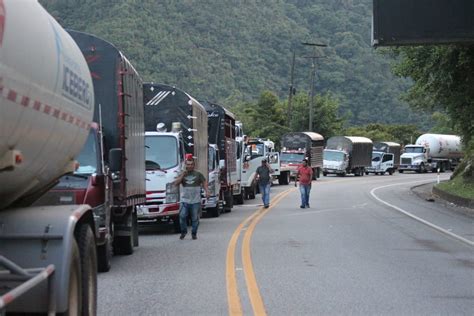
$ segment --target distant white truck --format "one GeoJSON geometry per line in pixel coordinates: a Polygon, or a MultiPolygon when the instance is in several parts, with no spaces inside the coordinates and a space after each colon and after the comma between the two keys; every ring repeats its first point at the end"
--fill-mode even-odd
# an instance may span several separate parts
{"type": "Polygon", "coordinates": [[[366,168],[366,175],[370,173],[378,174],[383,175],[387,173],[391,175],[398,169],[400,160],[401,146],[400,144],[393,142],[375,142],[373,147],[372,158],[372,163],[370,167],[366,168]]]}
{"type": "Polygon", "coordinates": [[[452,170],[456,167],[463,155],[461,145],[461,140],[459,136],[455,135],[429,134],[423,134],[417,139],[415,144],[405,146],[404,152],[401,156],[400,161],[399,173],[403,173],[405,171],[414,171],[420,173],[431,171],[435,172],[439,169],[441,173],[447,170],[452,170]]]}

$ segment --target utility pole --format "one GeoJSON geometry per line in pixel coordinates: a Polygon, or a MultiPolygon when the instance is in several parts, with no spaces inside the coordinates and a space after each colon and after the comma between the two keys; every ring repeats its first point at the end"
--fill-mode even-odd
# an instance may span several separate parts
{"type": "Polygon", "coordinates": [[[294,91],[293,83],[294,77],[295,57],[295,51],[293,51],[292,64],[291,63],[290,80],[289,90],[288,105],[288,127],[291,128],[291,118],[292,102],[292,98],[294,91]]]}
{"type": "Polygon", "coordinates": [[[314,99],[315,91],[314,93],[315,79],[315,71],[316,65],[315,60],[319,58],[324,58],[324,56],[317,56],[317,48],[315,47],[327,47],[327,45],[325,44],[303,42],[302,44],[306,46],[310,46],[314,47],[314,51],[312,56],[307,56],[304,58],[309,58],[312,60],[311,71],[311,88],[309,112],[309,121],[308,128],[311,133],[313,130],[313,121],[314,103],[314,99]]]}

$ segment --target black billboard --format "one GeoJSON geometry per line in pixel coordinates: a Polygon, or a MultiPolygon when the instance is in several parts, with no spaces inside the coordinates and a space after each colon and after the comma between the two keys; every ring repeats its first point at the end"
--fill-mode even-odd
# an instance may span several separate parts
{"type": "Polygon", "coordinates": [[[411,45],[432,44],[463,43],[474,43],[474,0],[373,0],[372,45],[377,46],[411,45]]]}

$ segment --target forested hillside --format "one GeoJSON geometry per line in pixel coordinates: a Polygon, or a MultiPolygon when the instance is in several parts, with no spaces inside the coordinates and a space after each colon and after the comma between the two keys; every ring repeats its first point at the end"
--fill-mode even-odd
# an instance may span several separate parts
{"type": "Polygon", "coordinates": [[[390,59],[374,50],[370,45],[371,11],[372,0],[179,0],[40,0],[42,4],[66,27],[95,34],[113,43],[127,55],[146,81],[162,82],[178,86],[200,99],[209,99],[231,107],[240,102],[256,100],[262,91],[269,90],[284,99],[287,95],[292,51],[296,52],[295,84],[297,91],[309,91],[311,61],[304,57],[313,54],[312,48],[300,44],[304,41],[324,43],[329,47],[318,49],[317,54],[325,57],[318,60],[316,71],[316,90],[318,94],[329,92],[340,101],[339,111],[351,124],[384,123],[427,123],[426,115],[415,114],[398,97],[411,85],[408,81],[392,76],[390,69],[390,59]]]}

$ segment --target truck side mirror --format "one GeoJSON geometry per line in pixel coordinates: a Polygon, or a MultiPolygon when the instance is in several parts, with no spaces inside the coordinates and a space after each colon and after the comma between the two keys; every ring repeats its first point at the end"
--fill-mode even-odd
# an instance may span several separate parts
{"type": "Polygon", "coordinates": [[[251,156],[249,155],[245,155],[244,160],[246,162],[250,161],[251,160],[251,156]]]}
{"type": "Polygon", "coordinates": [[[111,148],[109,152],[109,167],[111,172],[116,172],[121,171],[122,167],[122,149],[120,148],[111,148]]]}

